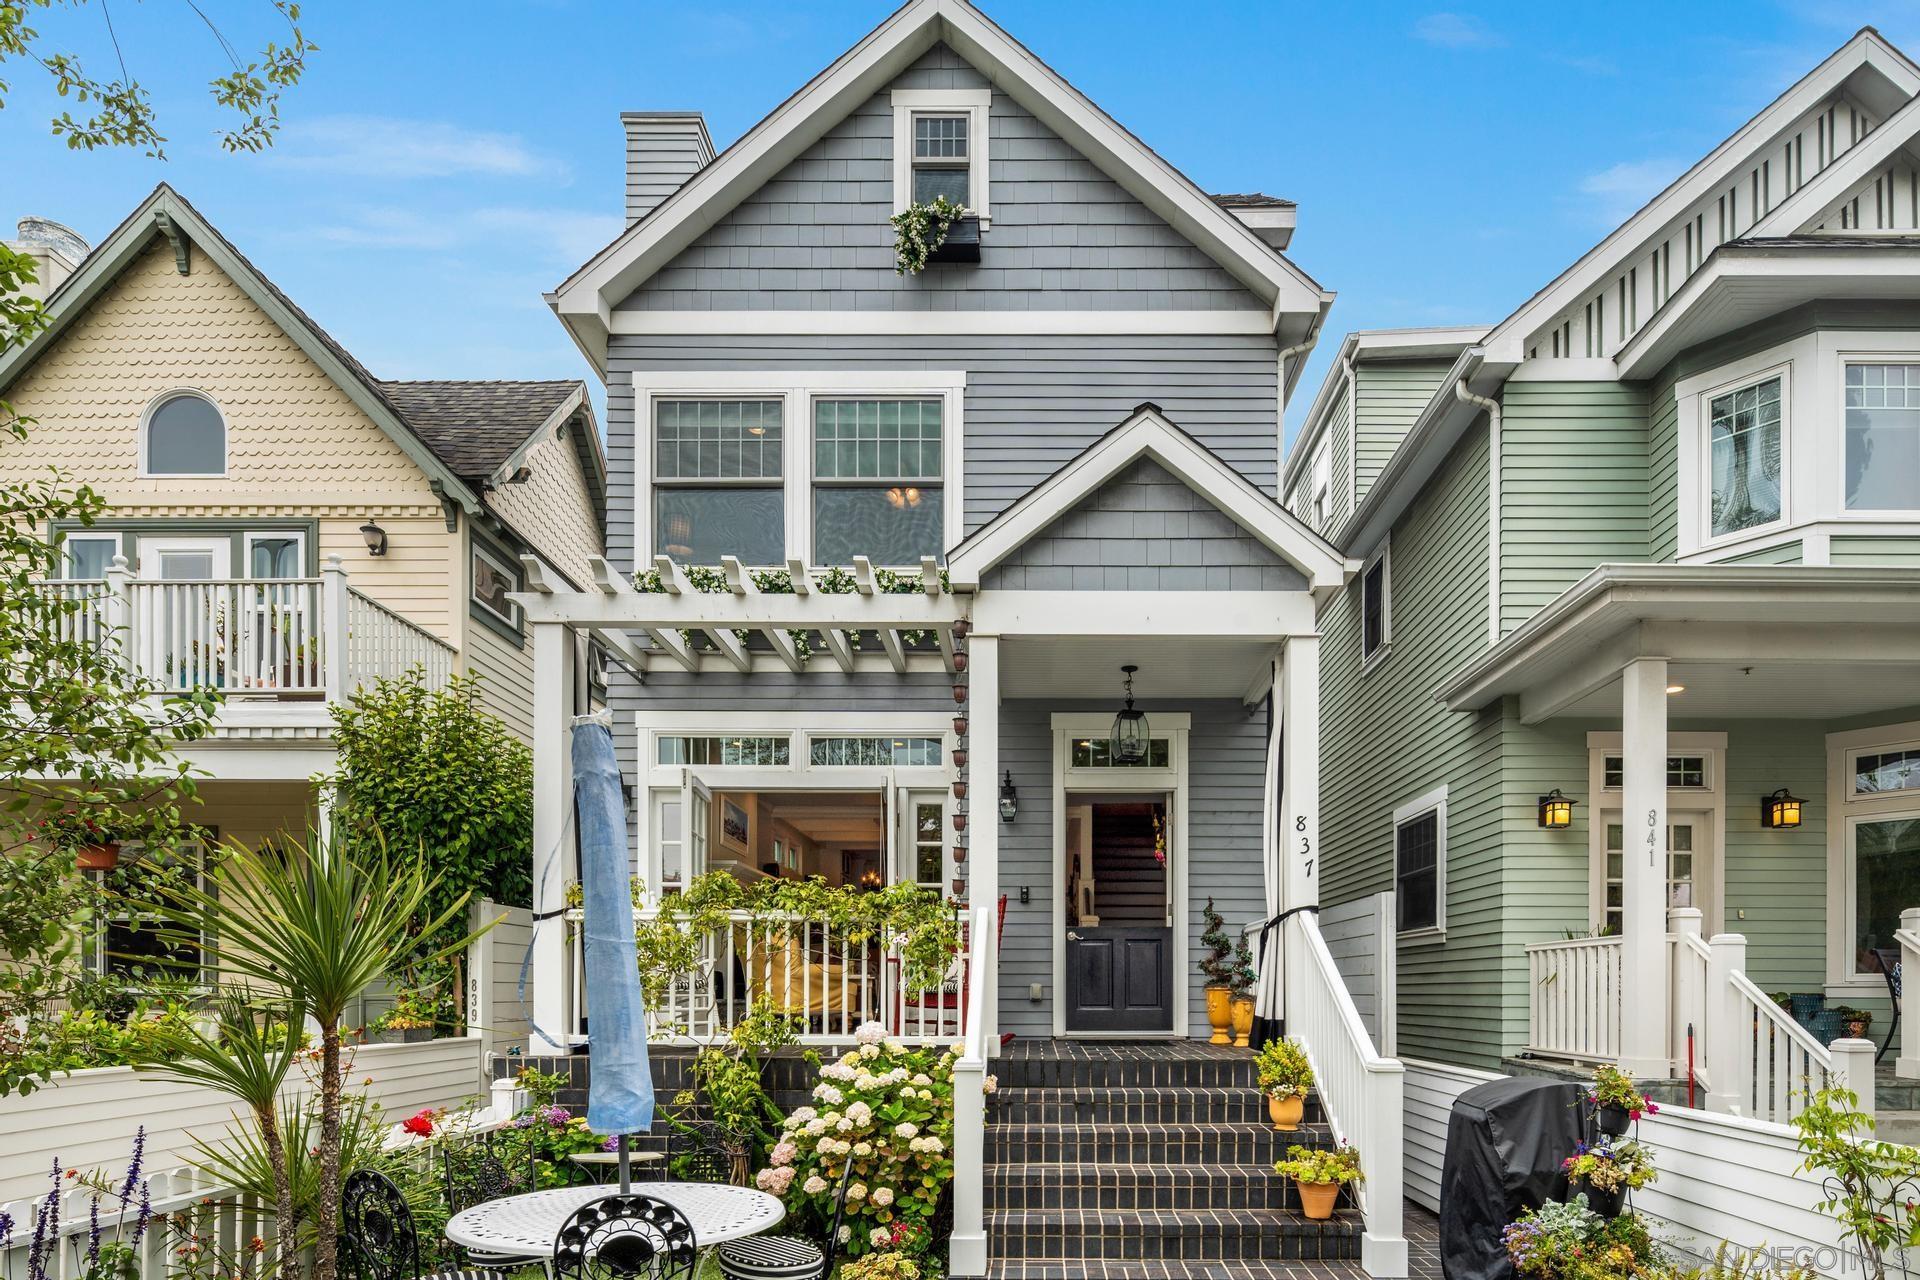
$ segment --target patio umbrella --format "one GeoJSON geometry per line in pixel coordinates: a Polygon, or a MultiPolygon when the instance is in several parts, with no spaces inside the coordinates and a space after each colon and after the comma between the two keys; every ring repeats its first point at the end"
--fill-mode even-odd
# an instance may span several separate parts
{"type": "Polygon", "coordinates": [[[586,1119],[590,1131],[617,1136],[621,1193],[630,1191],[629,1134],[651,1130],[655,1107],[631,901],[622,781],[609,722],[604,715],[577,718],[573,727],[573,763],[583,895],[584,972],[587,1004],[591,1014],[589,1103],[586,1119]]]}

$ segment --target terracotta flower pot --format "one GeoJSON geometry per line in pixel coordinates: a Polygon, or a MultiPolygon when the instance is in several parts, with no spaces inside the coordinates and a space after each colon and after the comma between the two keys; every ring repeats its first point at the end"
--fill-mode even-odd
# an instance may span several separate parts
{"type": "Polygon", "coordinates": [[[1249,1047],[1254,1016],[1255,1002],[1250,996],[1235,996],[1231,1002],[1231,1023],[1233,1034],[1233,1046],[1243,1048],[1249,1047]]]}
{"type": "Polygon", "coordinates": [[[1298,1130],[1304,1114],[1304,1098],[1298,1095],[1283,1098],[1269,1095],[1268,1106],[1270,1118],[1278,1130],[1289,1132],[1298,1130]]]}
{"type": "Polygon", "coordinates": [[[1309,1183],[1296,1180],[1296,1186],[1301,1200],[1303,1216],[1312,1220],[1325,1220],[1331,1218],[1339,1196],[1340,1184],[1336,1182],[1324,1183],[1309,1183]]]}
{"type": "Polygon", "coordinates": [[[77,850],[76,863],[78,869],[84,871],[110,871],[117,865],[120,849],[118,843],[109,842],[103,844],[83,846],[77,850]]]}
{"type": "Polygon", "coordinates": [[[1207,1018],[1212,1029],[1210,1043],[1217,1045],[1226,1045],[1230,1043],[1231,1013],[1230,1008],[1232,993],[1228,987],[1208,986],[1205,991],[1207,1018]]]}

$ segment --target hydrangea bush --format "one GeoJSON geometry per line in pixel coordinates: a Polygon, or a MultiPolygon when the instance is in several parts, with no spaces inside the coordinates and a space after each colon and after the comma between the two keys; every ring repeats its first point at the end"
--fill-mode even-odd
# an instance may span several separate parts
{"type": "Polygon", "coordinates": [[[959,1050],[907,1046],[887,1036],[880,1023],[866,1023],[857,1030],[855,1049],[822,1065],[813,1103],[790,1113],[756,1183],[763,1190],[782,1198],[789,1212],[824,1226],[831,1222],[841,1179],[849,1168],[841,1238],[841,1252],[849,1258],[884,1249],[920,1253],[928,1246],[927,1226],[953,1176],[953,1066],[959,1050]]]}

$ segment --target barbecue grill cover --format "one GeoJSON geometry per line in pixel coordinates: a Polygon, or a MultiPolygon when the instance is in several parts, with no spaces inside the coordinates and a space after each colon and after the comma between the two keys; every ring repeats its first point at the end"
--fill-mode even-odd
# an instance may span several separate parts
{"type": "Polygon", "coordinates": [[[1502,1232],[1522,1211],[1565,1196],[1566,1180],[1560,1166],[1582,1136],[1584,1087],[1578,1083],[1531,1078],[1505,1078],[1474,1087],[1458,1096],[1451,1111],[1441,1183],[1439,1234],[1443,1273],[1447,1280],[1514,1280],[1514,1272],[1502,1241],[1502,1232]]]}

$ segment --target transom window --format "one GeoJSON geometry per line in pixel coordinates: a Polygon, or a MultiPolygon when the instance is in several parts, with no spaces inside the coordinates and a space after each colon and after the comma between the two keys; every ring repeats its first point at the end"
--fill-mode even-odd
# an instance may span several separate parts
{"type": "Polygon", "coordinates": [[[821,400],[814,401],[814,558],[821,563],[849,563],[857,554],[883,565],[912,565],[925,555],[939,555],[944,551],[942,401],[938,399],[884,400],[821,400]]]}
{"type": "Polygon", "coordinates": [[[1848,510],[1920,510],[1920,364],[1849,364],[1845,371],[1845,504],[1848,510]]]}
{"type": "MultiPolygon", "coordinates": [[[[1701,789],[1708,786],[1707,764],[1705,755],[1669,755],[1666,760],[1667,788],[1672,789],[1701,789]]],[[[1606,789],[1621,789],[1624,785],[1624,763],[1621,755],[1608,755],[1604,758],[1603,785],[1606,789]]]]}
{"type": "Polygon", "coordinates": [[[1089,768],[1143,768],[1166,769],[1171,767],[1170,738],[1154,737],[1149,739],[1147,752],[1142,758],[1130,761],[1115,758],[1111,750],[1111,741],[1104,737],[1073,739],[1069,766],[1076,769],[1089,768]]]}
{"type": "Polygon", "coordinates": [[[969,176],[971,163],[970,140],[971,120],[969,114],[917,113],[913,116],[912,197],[915,204],[927,204],[940,197],[964,208],[972,206],[969,176]]]}
{"type": "Polygon", "coordinates": [[[815,736],[810,741],[809,757],[811,765],[829,767],[937,767],[943,762],[943,748],[941,739],[930,737],[856,736],[815,736]]]}
{"type": "Polygon", "coordinates": [[[1920,789],[1920,748],[1905,748],[1855,755],[1854,760],[1854,775],[1853,790],[1856,795],[1871,795],[1920,789]]]}
{"type": "Polygon", "coordinates": [[[1777,376],[1712,398],[1709,410],[1710,535],[1726,535],[1776,522],[1782,515],[1781,463],[1782,459],[1782,379],[1777,376]]]}
{"type": "Polygon", "coordinates": [[[785,539],[783,400],[769,399],[676,399],[655,402],[655,547],[686,564],[718,564],[723,555],[733,554],[749,565],[774,565],[784,559],[785,539]]]}
{"type": "Polygon", "coordinates": [[[787,736],[694,736],[662,735],[656,739],[656,763],[663,765],[755,766],[783,767],[790,764],[791,743],[787,736]]]}
{"type": "Polygon", "coordinates": [[[184,391],[163,399],[149,411],[144,435],[143,473],[152,476],[220,476],[226,474],[226,425],[218,409],[208,398],[184,391]]]}

